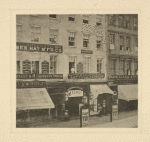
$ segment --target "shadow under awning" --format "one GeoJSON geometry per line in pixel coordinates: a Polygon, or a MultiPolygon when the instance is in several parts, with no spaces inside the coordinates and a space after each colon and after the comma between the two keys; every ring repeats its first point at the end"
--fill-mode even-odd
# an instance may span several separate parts
{"type": "Polygon", "coordinates": [[[138,85],[118,85],[118,98],[124,100],[128,101],[133,100],[138,100],[138,85]]]}
{"type": "Polygon", "coordinates": [[[35,109],[39,109],[54,108],[55,107],[46,89],[47,88],[23,88],[21,89],[16,89],[16,109],[19,110],[24,110],[35,109]]]}

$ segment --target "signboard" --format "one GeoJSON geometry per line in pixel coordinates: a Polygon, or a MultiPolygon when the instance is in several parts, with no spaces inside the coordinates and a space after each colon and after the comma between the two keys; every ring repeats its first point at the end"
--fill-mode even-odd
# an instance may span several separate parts
{"type": "Polygon", "coordinates": [[[44,81],[20,81],[16,82],[17,84],[16,83],[17,88],[33,88],[40,87],[38,88],[46,87],[46,82],[44,81]]]}
{"type": "Polygon", "coordinates": [[[75,73],[77,74],[70,74],[68,75],[68,79],[93,79],[104,78],[105,76],[105,74],[95,73],[81,73],[83,74],[79,73],[75,73]]]}
{"type": "Polygon", "coordinates": [[[111,75],[110,79],[137,79],[139,77],[136,75],[111,75]]]}
{"type": "Polygon", "coordinates": [[[81,50],[81,53],[86,54],[93,54],[93,51],[91,50],[81,50]]]}
{"type": "Polygon", "coordinates": [[[112,119],[118,119],[118,105],[112,105],[112,119]]]}
{"type": "Polygon", "coordinates": [[[40,52],[44,52],[57,53],[62,53],[63,51],[63,50],[62,46],[58,45],[53,45],[45,44],[41,44],[29,43],[17,42],[16,45],[17,50],[24,51],[40,52]]]}
{"type": "Polygon", "coordinates": [[[81,123],[80,121],[80,127],[83,127],[88,125],[89,121],[89,111],[90,110],[81,108],[81,112],[80,119],[81,123]]]}
{"type": "Polygon", "coordinates": [[[67,97],[82,97],[83,95],[83,91],[79,90],[70,90],[66,93],[67,97]]]}
{"type": "Polygon", "coordinates": [[[31,72],[31,62],[27,60],[23,61],[23,73],[26,74],[30,74],[31,72]]]}
{"type": "Polygon", "coordinates": [[[137,56],[138,55],[138,51],[122,51],[111,49],[110,50],[110,54],[114,54],[123,55],[132,55],[137,56]]]}
{"type": "Polygon", "coordinates": [[[17,74],[16,77],[16,79],[63,79],[63,74],[17,74]]]}
{"type": "Polygon", "coordinates": [[[126,80],[116,80],[113,82],[117,84],[121,84],[134,83],[138,83],[138,80],[137,79],[133,80],[128,80],[130,79],[126,80]]]}
{"type": "Polygon", "coordinates": [[[49,74],[49,62],[47,62],[46,60],[41,63],[42,65],[42,74],[49,74]]]}

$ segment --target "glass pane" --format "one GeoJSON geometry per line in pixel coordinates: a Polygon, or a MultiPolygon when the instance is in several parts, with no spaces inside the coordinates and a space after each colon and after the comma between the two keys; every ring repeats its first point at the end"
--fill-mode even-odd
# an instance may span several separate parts
{"type": "Polygon", "coordinates": [[[32,73],[36,73],[36,62],[34,61],[32,61],[32,73]]]}

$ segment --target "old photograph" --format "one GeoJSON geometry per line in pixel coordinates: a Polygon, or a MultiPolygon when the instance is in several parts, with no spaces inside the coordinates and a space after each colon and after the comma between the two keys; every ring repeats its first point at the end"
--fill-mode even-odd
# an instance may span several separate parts
{"type": "Polygon", "coordinates": [[[16,15],[16,128],[138,128],[138,14],[98,14],[20,14],[16,15]]]}

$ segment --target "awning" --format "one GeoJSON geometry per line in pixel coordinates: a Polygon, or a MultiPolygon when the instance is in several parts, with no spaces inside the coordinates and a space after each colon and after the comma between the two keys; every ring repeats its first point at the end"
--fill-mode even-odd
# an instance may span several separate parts
{"type": "Polygon", "coordinates": [[[118,98],[124,100],[130,101],[131,100],[137,100],[138,98],[138,85],[118,85],[118,98]]]}
{"type": "Polygon", "coordinates": [[[100,94],[106,93],[111,94],[115,93],[105,84],[101,85],[90,85],[90,88],[92,93],[95,99],[96,98],[98,98],[96,97],[100,94]]]}
{"type": "Polygon", "coordinates": [[[44,88],[27,88],[23,89],[16,89],[16,106],[17,110],[21,110],[34,109],[41,109],[50,108],[54,108],[54,105],[46,89],[44,88]]]}

